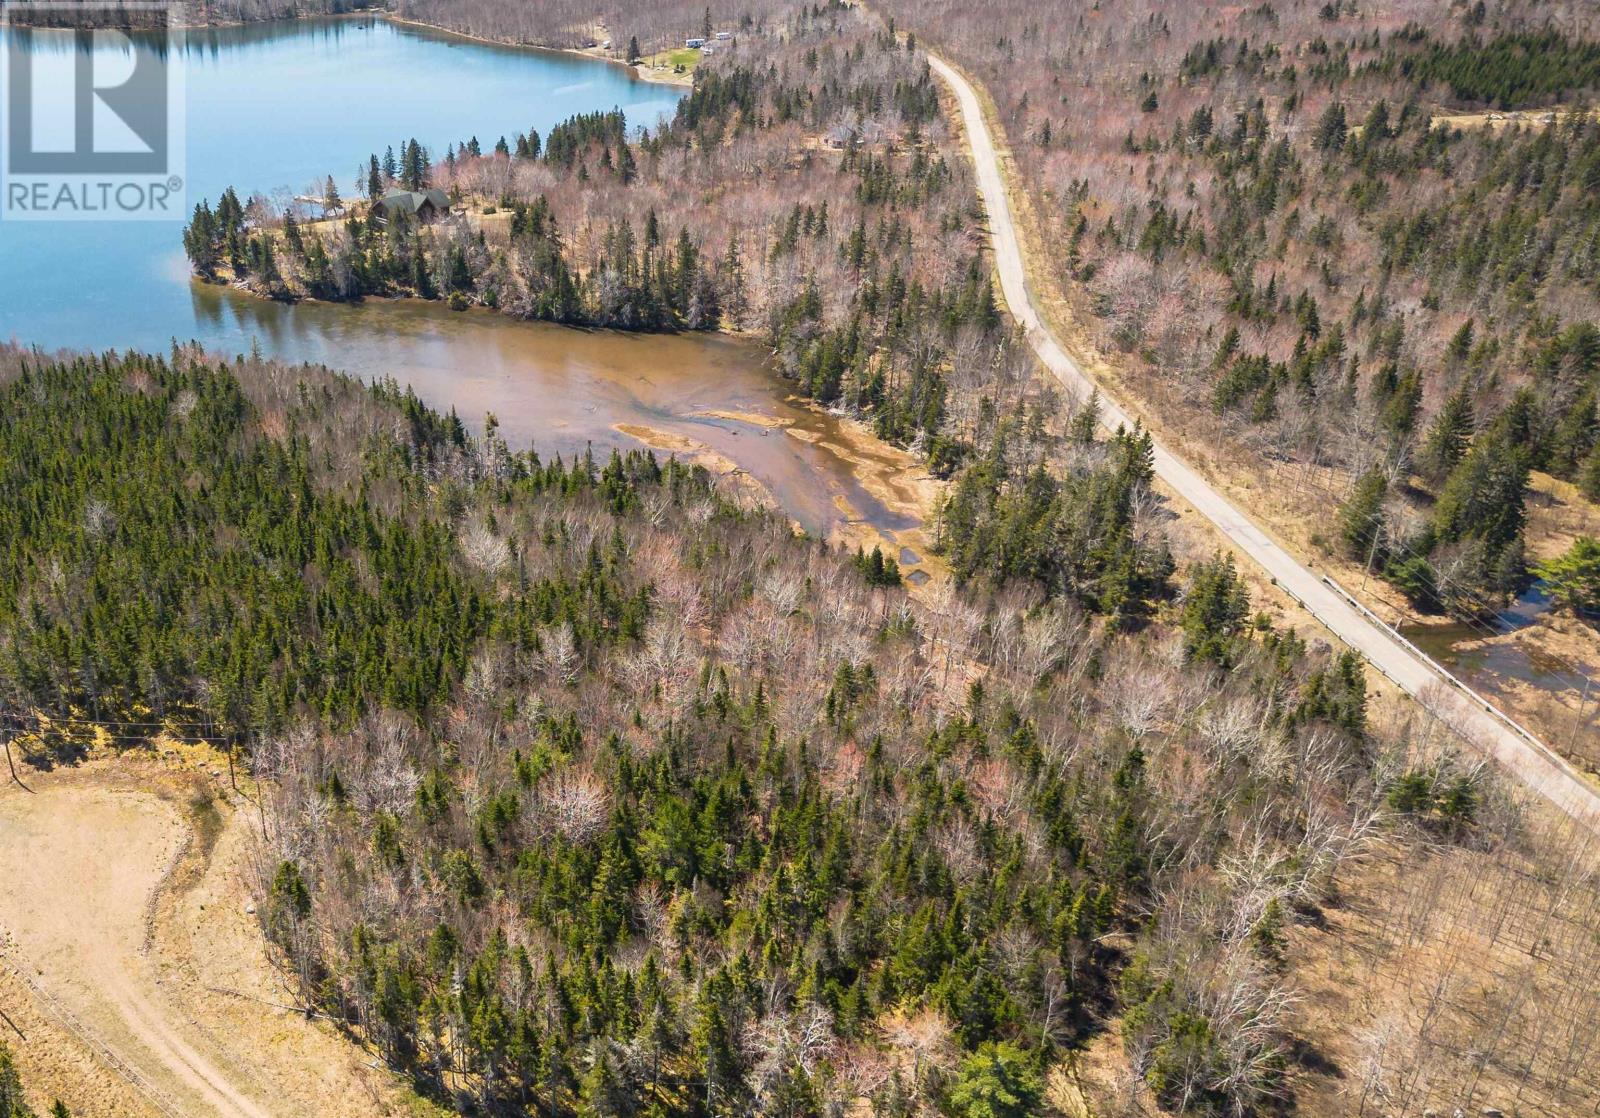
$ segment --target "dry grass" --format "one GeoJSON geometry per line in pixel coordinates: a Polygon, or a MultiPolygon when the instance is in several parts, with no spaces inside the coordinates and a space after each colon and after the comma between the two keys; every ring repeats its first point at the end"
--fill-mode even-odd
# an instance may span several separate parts
{"type": "Polygon", "coordinates": [[[1530,561],[1547,560],[1567,551],[1579,535],[1600,536],[1600,507],[1584,498],[1575,485],[1535,471],[1531,476],[1527,504],[1527,544],[1530,561]]]}
{"type": "MultiPolygon", "coordinates": [[[[1536,809],[1526,829],[1484,844],[1488,849],[1433,845],[1399,833],[1365,862],[1345,872],[1332,902],[1290,929],[1285,954],[1286,975],[1301,997],[1292,1028],[1300,1039],[1292,1049],[1285,1085],[1295,1113],[1322,1118],[1411,1118],[1454,1114],[1565,1118],[1592,1113],[1600,1092],[1600,1062],[1593,1058],[1600,1041],[1600,886],[1593,842],[1536,809]]],[[[1052,1075],[1052,1100],[1066,1114],[1080,1097],[1098,1118],[1154,1118],[1161,1113],[1125,1058],[1116,1019],[1052,1075]]]]}
{"type": "Polygon", "coordinates": [[[1497,132],[1512,127],[1522,127],[1536,129],[1552,126],[1572,114],[1572,110],[1560,107],[1554,108],[1522,110],[1504,110],[1458,113],[1445,113],[1434,116],[1431,123],[1434,128],[1450,127],[1459,130],[1487,129],[1497,132]]]}
{"type": "Polygon", "coordinates": [[[201,749],[168,747],[159,758],[143,753],[95,759],[75,768],[28,775],[33,796],[13,786],[0,791],[0,828],[7,836],[8,854],[27,868],[0,878],[0,924],[6,932],[0,1001],[28,1039],[11,1045],[41,1114],[57,1096],[83,1118],[159,1115],[156,1097],[187,1115],[236,1114],[333,1118],[422,1114],[428,1111],[394,1075],[372,1068],[359,1051],[332,1030],[286,1007],[293,1000],[270,963],[243,886],[251,847],[249,803],[228,798],[226,759],[201,749]]]}
{"type": "Polygon", "coordinates": [[[1343,882],[1343,903],[1326,910],[1324,923],[1295,928],[1287,951],[1304,998],[1301,1026],[1318,1044],[1298,1089],[1303,1113],[1413,1115],[1450,1112],[1566,1116],[1589,1112],[1600,1093],[1600,1065],[1592,1057],[1600,1036],[1600,901],[1593,846],[1552,820],[1540,818],[1527,834],[1490,850],[1392,846],[1343,882]]]}

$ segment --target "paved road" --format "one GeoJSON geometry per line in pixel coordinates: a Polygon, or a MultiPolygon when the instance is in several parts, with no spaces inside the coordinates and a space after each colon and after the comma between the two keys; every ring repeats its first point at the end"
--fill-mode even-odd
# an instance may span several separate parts
{"type": "MultiPolygon", "coordinates": [[[[1296,559],[1187,464],[1158,442],[1154,449],[1155,472],[1166,485],[1212,523],[1240,551],[1251,558],[1343,642],[1535,790],[1576,819],[1600,832],[1600,794],[1557,754],[1496,718],[1486,701],[1445,677],[1356,604],[1296,559]]],[[[969,81],[945,60],[929,55],[933,70],[950,86],[958,99],[976,171],[977,185],[990,218],[996,265],[1005,301],[1043,363],[1075,394],[1084,399],[1097,386],[1047,328],[1027,288],[1024,260],[1001,164],[979,98],[969,81]]],[[[1102,417],[1107,426],[1133,426],[1133,417],[1102,391],[1102,417]]]]}

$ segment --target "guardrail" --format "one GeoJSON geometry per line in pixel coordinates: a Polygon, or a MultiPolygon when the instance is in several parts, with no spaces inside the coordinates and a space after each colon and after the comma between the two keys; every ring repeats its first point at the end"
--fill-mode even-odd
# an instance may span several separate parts
{"type": "Polygon", "coordinates": [[[1336,593],[1349,605],[1382,630],[1443,680],[1521,737],[1546,759],[1581,782],[1583,778],[1568,762],[1529,730],[1463,682],[1430,655],[1417,646],[1392,625],[1382,619],[1325,573],[1320,580],[1336,593]]]}
{"type": "MultiPolygon", "coordinates": [[[[1289,586],[1274,577],[1271,581],[1273,586],[1291,599],[1304,610],[1333,636],[1352,650],[1361,655],[1364,662],[1381,673],[1400,689],[1405,690],[1404,685],[1392,675],[1380,664],[1372,660],[1342,636],[1337,629],[1313,607],[1292,590],[1289,586]]],[[[1336,584],[1332,589],[1339,590],[1336,584]]]]}
{"type": "MultiPolygon", "coordinates": [[[[1323,574],[1320,580],[1351,607],[1376,626],[1446,683],[1502,723],[1526,742],[1544,759],[1585,787],[1589,786],[1588,781],[1565,759],[1530,731],[1455,676],[1450,671],[1348,592],[1330,576],[1323,574]]],[[[1333,634],[1338,637],[1338,631],[1309,604],[1278,580],[1273,579],[1274,586],[1289,597],[1333,634]]],[[[1363,654],[1363,660],[1404,691],[1404,685],[1378,663],[1363,654]]],[[[1435,715],[1449,724],[1442,711],[1434,711],[1435,715]]],[[[1426,700],[1418,694],[1417,699],[1427,707],[1426,700]]]]}

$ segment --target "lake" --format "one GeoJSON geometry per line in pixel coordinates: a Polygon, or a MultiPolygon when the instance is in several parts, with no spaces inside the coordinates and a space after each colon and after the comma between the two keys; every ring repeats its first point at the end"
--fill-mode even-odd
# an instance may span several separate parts
{"type": "MultiPolygon", "coordinates": [[[[179,222],[0,222],[0,335],[45,349],[168,348],[172,340],[195,340],[225,355],[246,352],[329,365],[369,380],[390,375],[439,409],[453,408],[475,425],[491,410],[514,445],[534,444],[545,455],[648,443],[746,472],[807,530],[860,541],[878,537],[893,544],[920,522],[897,508],[914,497],[909,459],[869,442],[838,420],[785,401],[785,389],[753,342],[720,336],[641,337],[522,323],[484,312],[454,313],[437,304],[372,300],[362,305],[278,304],[192,281],[181,247],[179,222]]],[[[447,145],[476,135],[484,147],[533,127],[541,133],[576,113],[621,107],[631,125],[653,126],[674,112],[684,88],[641,81],[620,66],[567,54],[497,47],[369,18],[276,23],[190,33],[183,48],[186,68],[188,205],[235,185],[241,196],[280,189],[304,195],[331,173],[345,197],[357,196],[357,166],[414,136],[441,159],[447,145]]],[[[31,52],[73,49],[62,33],[13,31],[31,52]]]]}

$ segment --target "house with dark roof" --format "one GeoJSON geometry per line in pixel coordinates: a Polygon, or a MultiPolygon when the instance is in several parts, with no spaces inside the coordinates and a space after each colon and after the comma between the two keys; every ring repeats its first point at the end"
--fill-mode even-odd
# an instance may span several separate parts
{"type": "Polygon", "coordinates": [[[425,191],[391,191],[373,203],[370,216],[380,224],[386,225],[393,221],[407,221],[430,222],[449,213],[450,206],[448,195],[439,188],[431,188],[425,191]]]}

